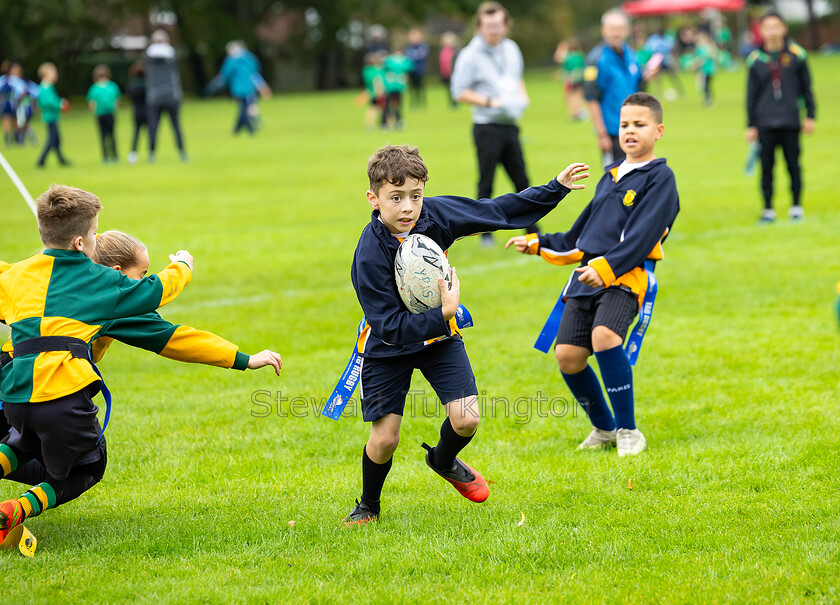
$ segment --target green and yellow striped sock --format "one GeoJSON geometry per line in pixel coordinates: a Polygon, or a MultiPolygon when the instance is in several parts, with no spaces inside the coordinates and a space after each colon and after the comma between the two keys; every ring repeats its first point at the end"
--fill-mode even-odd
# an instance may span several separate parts
{"type": "Polygon", "coordinates": [[[50,484],[44,482],[33,487],[22,495],[18,500],[23,508],[25,519],[39,515],[44,511],[55,506],[56,500],[56,495],[54,490],[50,484]]]}
{"type": "Polygon", "coordinates": [[[2,471],[0,478],[4,477],[18,468],[18,459],[12,448],[5,444],[0,444],[0,471],[2,471]]]}

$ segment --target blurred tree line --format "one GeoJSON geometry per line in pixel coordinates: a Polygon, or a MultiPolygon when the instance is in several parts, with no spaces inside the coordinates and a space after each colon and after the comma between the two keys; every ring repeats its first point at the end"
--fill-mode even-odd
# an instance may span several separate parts
{"type": "MultiPolygon", "coordinates": [[[[423,28],[433,52],[428,64],[433,73],[440,34],[449,29],[458,33],[464,46],[474,34],[473,14],[481,0],[101,0],[0,0],[0,58],[21,62],[28,78],[34,79],[38,63],[49,60],[59,65],[64,93],[81,93],[89,86],[92,67],[101,62],[110,64],[116,81],[124,84],[129,63],[142,57],[142,41],[158,26],[168,30],[179,53],[185,88],[198,93],[216,72],[224,58],[225,42],[240,38],[260,58],[267,81],[276,89],[334,88],[358,85],[368,26],[377,23],[388,28],[393,46],[405,44],[401,34],[414,25],[423,28]]],[[[520,0],[505,2],[515,21],[511,35],[521,46],[527,65],[549,65],[556,42],[570,36],[580,37],[587,48],[597,41],[600,14],[618,3],[613,0],[590,0],[582,3],[569,0],[520,0]]],[[[840,0],[831,1],[840,8],[840,0]]]]}
{"type": "MultiPolygon", "coordinates": [[[[358,85],[368,26],[377,22],[389,29],[392,44],[404,44],[400,33],[416,25],[425,30],[433,53],[428,66],[434,72],[439,35],[449,29],[459,34],[464,45],[474,33],[473,15],[481,0],[104,0],[96,2],[80,0],[0,0],[0,58],[22,63],[27,77],[35,80],[37,67],[43,60],[57,63],[61,76],[60,89],[81,94],[89,84],[92,67],[101,62],[110,64],[117,82],[124,82],[129,64],[142,57],[142,39],[160,26],[169,31],[179,52],[185,87],[198,93],[218,69],[224,57],[226,41],[242,39],[261,61],[267,80],[276,88],[333,88],[358,85]]],[[[579,33],[594,40],[597,36],[599,14],[614,4],[611,0],[593,0],[583,3],[566,0],[521,0],[505,3],[516,21],[511,36],[519,42],[528,64],[548,64],[557,40],[579,33]]]]}

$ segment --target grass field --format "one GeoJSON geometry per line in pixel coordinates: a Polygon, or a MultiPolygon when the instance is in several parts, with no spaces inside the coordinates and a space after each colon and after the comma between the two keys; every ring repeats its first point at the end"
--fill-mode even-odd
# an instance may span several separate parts
{"type": "MultiPolygon", "coordinates": [[[[197,258],[193,283],[163,314],[169,320],[216,331],[249,352],[275,347],[285,357],[283,376],[183,365],[117,344],[100,365],[115,396],[106,478],[81,498],[27,523],[40,542],[34,560],[2,552],[3,602],[541,602],[837,602],[840,598],[840,480],[838,476],[838,327],[832,308],[840,272],[840,208],[836,182],[840,58],[812,58],[819,110],[816,135],[804,140],[805,223],[756,226],[760,207],[757,178],[744,177],[744,71],[722,74],[715,83],[717,104],[706,110],[697,91],[665,106],[666,135],[657,150],[675,171],[683,206],[659,268],[660,292],[656,313],[635,373],[638,421],[651,449],[637,458],[619,460],[615,452],[576,453],[589,428],[575,407],[537,408],[537,397],[570,399],[553,359],[530,348],[570,270],[464,239],[449,252],[461,278],[462,298],[477,323],[465,336],[485,409],[484,423],[463,457],[493,482],[487,503],[472,505],[426,468],[419,442],[435,440],[442,415],[424,414],[419,393],[383,496],[383,517],[378,524],[349,531],[338,523],[361,492],[360,453],[369,429],[358,415],[336,422],[321,418],[297,397],[321,404],[347,361],[361,312],[350,285],[349,268],[358,235],[368,220],[366,158],[384,142],[418,144],[432,174],[426,192],[474,195],[476,172],[467,109],[447,110],[442,89],[430,89],[428,111],[407,111],[407,131],[365,133],[353,92],[278,96],[262,105],[265,127],[255,138],[230,136],[235,107],[224,99],[186,103],[182,111],[190,163],[178,161],[167,124],[162,128],[157,164],[102,166],[93,117],[78,102],[61,124],[70,168],[35,169],[36,149],[12,149],[6,154],[34,195],[57,181],[96,191],[104,204],[99,230],[120,227],[148,243],[153,268],[165,266],[168,253],[187,247],[197,258]],[[288,399],[279,413],[251,402],[257,390],[288,399]]],[[[532,182],[546,182],[572,161],[599,162],[590,125],[567,122],[559,85],[544,71],[527,79],[532,102],[521,128],[532,182]]],[[[1,178],[0,259],[18,261],[39,249],[35,221],[7,178],[1,178]]],[[[572,193],[542,225],[563,231],[589,200],[595,177],[586,192],[572,193]]],[[[130,113],[123,108],[117,122],[121,157],[127,152],[130,113]]],[[[787,217],[787,176],[779,165],[777,208],[787,217]]],[[[7,483],[0,498],[18,497],[20,485],[7,483]]],[[[414,390],[432,393],[418,373],[414,390]]],[[[510,184],[500,172],[496,191],[506,191],[510,184]]]]}

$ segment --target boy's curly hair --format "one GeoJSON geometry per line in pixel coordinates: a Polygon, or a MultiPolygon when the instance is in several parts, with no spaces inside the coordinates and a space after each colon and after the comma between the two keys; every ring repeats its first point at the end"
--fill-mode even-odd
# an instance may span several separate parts
{"type": "Polygon", "coordinates": [[[408,177],[424,183],[429,180],[428,170],[420,155],[417,147],[388,145],[379,149],[370,158],[368,164],[368,174],[370,185],[370,190],[377,194],[382,186],[387,183],[397,186],[402,186],[408,177]]]}

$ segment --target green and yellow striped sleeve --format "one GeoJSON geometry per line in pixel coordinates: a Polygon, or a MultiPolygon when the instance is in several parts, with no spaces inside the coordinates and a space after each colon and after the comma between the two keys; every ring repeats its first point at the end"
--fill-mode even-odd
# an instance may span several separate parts
{"type": "Polygon", "coordinates": [[[136,281],[121,275],[119,286],[119,294],[112,317],[123,318],[143,315],[153,311],[175,299],[191,280],[192,272],[187,264],[179,261],[169,265],[161,272],[136,281]]]}
{"type": "MultiPolygon", "coordinates": [[[[143,348],[173,360],[191,363],[200,363],[213,366],[243,370],[247,368],[250,357],[239,351],[236,345],[212,333],[181,325],[175,325],[163,319],[155,312],[134,317],[114,320],[103,327],[98,338],[94,342],[94,351],[98,353],[97,342],[105,337],[109,337],[135,347],[143,348]]],[[[105,346],[98,357],[104,355],[105,346]]]]}

